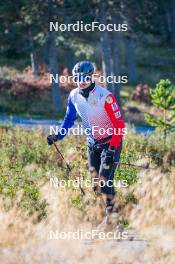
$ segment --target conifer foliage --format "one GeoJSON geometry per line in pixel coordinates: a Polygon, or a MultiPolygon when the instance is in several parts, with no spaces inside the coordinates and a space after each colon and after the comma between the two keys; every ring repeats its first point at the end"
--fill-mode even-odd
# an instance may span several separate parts
{"type": "Polygon", "coordinates": [[[163,79],[157,84],[155,89],[151,89],[150,94],[153,105],[162,111],[162,116],[158,117],[154,117],[149,114],[145,114],[145,118],[149,124],[153,125],[154,126],[159,130],[163,131],[165,141],[167,132],[173,131],[175,127],[175,87],[171,82],[169,79],[163,80],[163,79]]]}

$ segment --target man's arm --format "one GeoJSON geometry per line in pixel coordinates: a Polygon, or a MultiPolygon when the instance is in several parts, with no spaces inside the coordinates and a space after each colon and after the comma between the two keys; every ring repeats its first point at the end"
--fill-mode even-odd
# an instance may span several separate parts
{"type": "Polygon", "coordinates": [[[119,134],[117,135],[113,134],[111,139],[110,142],[110,147],[114,146],[112,147],[118,148],[122,139],[122,130],[125,126],[124,121],[122,117],[121,111],[116,99],[115,98],[112,94],[111,94],[107,96],[104,107],[113,125],[116,130],[116,134],[119,134]]]}
{"type": "Polygon", "coordinates": [[[69,95],[67,106],[66,114],[62,123],[60,127],[60,131],[59,133],[58,131],[58,136],[57,136],[59,140],[63,139],[65,135],[67,134],[69,128],[71,128],[74,124],[74,123],[77,118],[77,112],[74,105],[73,104],[69,95]],[[61,133],[61,128],[63,128],[66,133],[66,134],[63,133],[61,133]]]}

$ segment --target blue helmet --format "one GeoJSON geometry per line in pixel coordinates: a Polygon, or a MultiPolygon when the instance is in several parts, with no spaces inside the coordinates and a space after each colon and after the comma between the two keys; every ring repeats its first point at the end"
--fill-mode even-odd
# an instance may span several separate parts
{"type": "Polygon", "coordinates": [[[82,62],[78,62],[74,67],[72,71],[73,76],[75,76],[82,80],[83,77],[83,79],[86,78],[87,76],[91,76],[94,72],[94,68],[93,64],[89,61],[80,61],[82,62]]]}

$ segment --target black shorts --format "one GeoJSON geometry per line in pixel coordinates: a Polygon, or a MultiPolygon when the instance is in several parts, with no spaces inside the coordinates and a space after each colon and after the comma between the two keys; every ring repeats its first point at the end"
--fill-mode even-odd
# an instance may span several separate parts
{"type": "Polygon", "coordinates": [[[88,145],[88,163],[89,169],[90,171],[93,167],[100,177],[105,178],[107,185],[106,183],[104,187],[103,184],[100,184],[101,193],[114,195],[115,194],[115,190],[113,184],[114,175],[117,164],[116,166],[115,162],[119,162],[121,152],[122,148],[122,142],[121,142],[119,147],[116,149],[115,154],[115,159],[114,164],[111,165],[107,168],[106,169],[104,165],[103,167],[104,161],[103,150],[109,147],[109,144],[107,144],[101,145],[99,149],[98,150],[94,150],[93,145],[89,144],[88,145]]]}

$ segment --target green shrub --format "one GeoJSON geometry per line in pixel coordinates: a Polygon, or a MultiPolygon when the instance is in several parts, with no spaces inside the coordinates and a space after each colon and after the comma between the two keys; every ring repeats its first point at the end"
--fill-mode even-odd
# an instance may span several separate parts
{"type": "Polygon", "coordinates": [[[175,113],[175,87],[171,82],[171,81],[167,79],[165,80],[160,80],[160,81],[156,86],[156,88],[151,90],[150,92],[151,98],[153,105],[162,111],[162,116],[156,117],[154,117],[149,114],[145,114],[145,118],[147,122],[156,127],[158,130],[163,131],[164,136],[164,140],[166,140],[166,136],[168,131],[173,131],[175,127],[175,117],[174,119],[175,113]]]}

